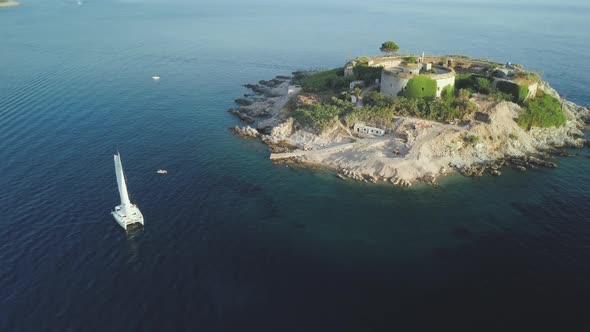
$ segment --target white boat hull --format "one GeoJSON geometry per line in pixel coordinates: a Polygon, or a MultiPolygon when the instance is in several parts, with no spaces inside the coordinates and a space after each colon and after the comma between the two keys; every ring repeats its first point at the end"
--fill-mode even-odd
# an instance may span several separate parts
{"type": "Polygon", "coordinates": [[[141,212],[137,206],[133,204],[128,209],[129,211],[127,215],[124,214],[121,206],[116,206],[114,210],[111,213],[115,219],[119,224],[122,227],[126,230],[129,225],[135,224],[139,224],[144,225],[144,220],[143,216],[141,212]]]}

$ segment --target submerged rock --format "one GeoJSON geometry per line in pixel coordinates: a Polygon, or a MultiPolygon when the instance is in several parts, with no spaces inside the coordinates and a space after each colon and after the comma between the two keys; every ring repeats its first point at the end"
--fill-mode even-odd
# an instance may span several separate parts
{"type": "Polygon", "coordinates": [[[235,103],[242,106],[247,106],[252,105],[253,101],[248,99],[242,98],[240,98],[235,100],[235,103]]]}

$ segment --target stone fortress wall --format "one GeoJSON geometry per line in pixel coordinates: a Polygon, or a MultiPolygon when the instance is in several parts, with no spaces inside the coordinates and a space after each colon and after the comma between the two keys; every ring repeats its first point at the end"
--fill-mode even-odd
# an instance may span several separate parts
{"type": "Polygon", "coordinates": [[[401,65],[396,67],[385,68],[382,72],[381,81],[381,93],[390,97],[396,98],[401,91],[405,89],[409,82],[414,78],[420,76],[425,76],[435,81],[437,86],[436,91],[436,96],[439,97],[446,86],[454,86],[456,73],[453,69],[439,66],[432,66],[431,70],[435,72],[424,71],[426,64],[418,64],[418,66],[405,66],[401,65]]]}

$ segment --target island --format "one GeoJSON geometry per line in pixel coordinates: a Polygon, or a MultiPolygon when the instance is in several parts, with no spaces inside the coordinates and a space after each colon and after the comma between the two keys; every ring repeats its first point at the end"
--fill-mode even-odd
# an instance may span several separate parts
{"type": "Polygon", "coordinates": [[[249,125],[231,128],[237,135],[259,139],[270,147],[270,159],[278,163],[290,163],[332,169],[341,179],[371,182],[385,182],[401,186],[409,186],[419,181],[436,184],[437,178],[456,172],[468,176],[501,175],[504,167],[525,171],[529,168],[558,166],[553,159],[555,155],[568,155],[564,147],[582,148],[586,143],[583,130],[590,121],[590,109],[565,100],[536,73],[525,70],[521,65],[460,56],[396,55],[397,45],[391,41],[381,45],[382,56],[358,57],[339,68],[317,72],[296,72],[289,76],[278,76],[271,80],[244,85],[253,92],[235,101],[238,106],[228,110],[249,125]]]}
{"type": "Polygon", "coordinates": [[[0,0],[0,8],[15,7],[21,5],[19,2],[8,0],[0,0]]]}

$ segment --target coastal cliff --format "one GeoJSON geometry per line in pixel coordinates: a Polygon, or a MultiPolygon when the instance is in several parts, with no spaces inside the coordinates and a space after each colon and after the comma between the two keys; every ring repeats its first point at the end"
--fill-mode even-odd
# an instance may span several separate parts
{"type": "Polygon", "coordinates": [[[434,110],[443,103],[439,98],[431,101],[429,116],[418,117],[405,109],[415,101],[388,100],[378,108],[374,100],[384,97],[373,91],[375,87],[368,83],[363,90],[348,93],[346,86],[341,94],[310,92],[299,86],[302,78],[313,74],[294,73],[293,77],[280,76],[270,81],[262,81],[254,85],[247,85],[254,93],[236,101],[241,107],[229,110],[253,126],[233,128],[239,135],[259,138],[270,147],[272,160],[334,169],[340,178],[374,182],[383,181],[404,186],[420,181],[434,184],[438,177],[455,172],[468,176],[479,176],[484,174],[501,175],[501,167],[511,167],[523,171],[530,167],[558,167],[551,159],[554,154],[566,154],[558,148],[571,147],[583,147],[586,142],[582,130],[590,121],[590,110],[561,98],[548,83],[539,79],[535,84],[535,91],[529,103],[519,102],[501,94],[457,90],[445,103],[464,110],[444,120],[434,120],[434,110]],[[538,127],[534,113],[528,125],[524,120],[536,104],[546,100],[559,100],[563,114],[559,125],[538,127]],[[358,131],[359,123],[368,127],[385,134],[371,135],[358,131]],[[362,104],[370,95],[375,105],[369,106],[362,104]],[[315,115],[327,112],[328,116],[319,120],[315,115]],[[315,121],[305,121],[310,117],[315,121]]]}

